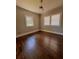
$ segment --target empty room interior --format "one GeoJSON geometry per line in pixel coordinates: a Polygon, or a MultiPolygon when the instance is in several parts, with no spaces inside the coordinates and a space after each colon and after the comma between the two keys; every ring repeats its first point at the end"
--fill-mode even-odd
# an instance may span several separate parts
{"type": "Polygon", "coordinates": [[[63,0],[16,0],[16,59],[63,59],[63,0]]]}

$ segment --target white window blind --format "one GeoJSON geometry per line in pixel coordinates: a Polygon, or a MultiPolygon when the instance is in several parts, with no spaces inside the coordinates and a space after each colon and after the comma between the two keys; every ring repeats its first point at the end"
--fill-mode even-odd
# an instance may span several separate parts
{"type": "Polygon", "coordinates": [[[60,14],[55,14],[57,15],[52,15],[51,18],[51,25],[59,26],[60,24],[60,14]]]}
{"type": "Polygon", "coordinates": [[[26,16],[26,26],[34,26],[33,17],[31,16],[26,16]]]}
{"type": "Polygon", "coordinates": [[[45,18],[44,16],[44,25],[47,26],[45,25],[50,25],[50,16],[46,16],[45,18]]]}

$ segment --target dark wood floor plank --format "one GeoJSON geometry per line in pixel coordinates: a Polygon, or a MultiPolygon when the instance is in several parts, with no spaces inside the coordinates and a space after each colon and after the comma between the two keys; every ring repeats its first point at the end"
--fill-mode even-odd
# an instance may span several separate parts
{"type": "Polygon", "coordinates": [[[16,59],[63,59],[63,36],[53,34],[42,32],[39,32],[35,33],[31,35],[21,37],[16,39],[16,59]]]}

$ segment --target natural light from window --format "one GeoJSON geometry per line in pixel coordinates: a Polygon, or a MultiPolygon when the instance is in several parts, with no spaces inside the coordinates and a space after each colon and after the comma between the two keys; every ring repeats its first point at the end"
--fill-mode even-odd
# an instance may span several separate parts
{"type": "Polygon", "coordinates": [[[26,25],[27,27],[34,26],[33,17],[31,16],[26,16],[26,25]]]}
{"type": "Polygon", "coordinates": [[[44,16],[44,25],[46,26],[50,25],[50,16],[46,16],[45,18],[44,16]]]}
{"type": "Polygon", "coordinates": [[[51,18],[51,25],[58,26],[60,25],[60,14],[55,14],[57,15],[52,15],[51,18]]]}

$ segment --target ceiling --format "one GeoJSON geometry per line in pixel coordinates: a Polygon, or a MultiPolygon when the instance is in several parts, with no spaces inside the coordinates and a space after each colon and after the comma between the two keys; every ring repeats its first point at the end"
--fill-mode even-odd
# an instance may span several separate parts
{"type": "Polygon", "coordinates": [[[30,11],[37,13],[43,13],[49,10],[53,9],[62,5],[63,5],[63,0],[43,0],[43,3],[42,4],[44,8],[44,10],[43,10],[39,8],[41,4],[40,1],[42,0],[16,0],[16,5],[30,11]]]}

